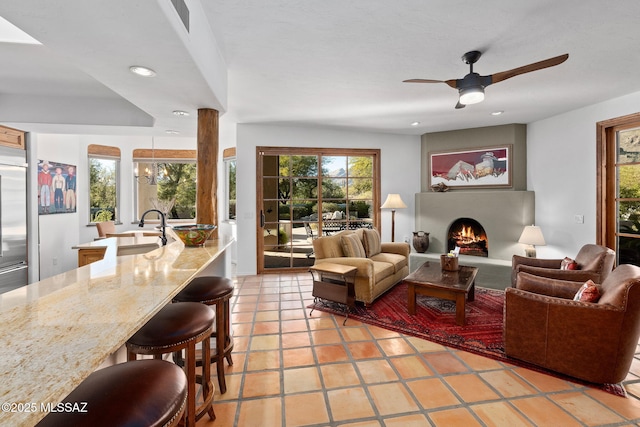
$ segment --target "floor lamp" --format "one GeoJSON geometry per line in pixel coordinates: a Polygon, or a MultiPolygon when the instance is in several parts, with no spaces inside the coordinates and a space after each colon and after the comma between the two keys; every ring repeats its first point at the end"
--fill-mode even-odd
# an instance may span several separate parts
{"type": "Polygon", "coordinates": [[[402,209],[407,208],[406,204],[402,200],[399,194],[388,194],[387,198],[381,207],[381,209],[391,209],[392,215],[391,241],[394,242],[395,228],[395,209],[402,209]]]}

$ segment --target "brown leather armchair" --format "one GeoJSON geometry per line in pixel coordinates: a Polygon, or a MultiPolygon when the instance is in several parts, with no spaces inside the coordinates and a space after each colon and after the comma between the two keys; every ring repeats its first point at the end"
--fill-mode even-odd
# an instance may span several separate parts
{"type": "Polygon", "coordinates": [[[562,280],[581,282],[580,285],[590,279],[597,283],[602,283],[613,269],[615,261],[615,252],[607,247],[593,244],[586,244],[580,250],[575,258],[579,268],[578,270],[560,270],[562,259],[548,259],[532,258],[514,255],[512,259],[512,286],[515,286],[517,276],[519,272],[525,272],[540,276],[562,280]]]}
{"type": "Polygon", "coordinates": [[[596,383],[618,383],[626,377],[634,357],[640,334],[640,267],[629,265],[620,265],[601,283],[601,296],[597,303],[579,302],[559,296],[549,296],[561,294],[568,284],[556,280],[523,273],[518,274],[516,288],[507,288],[505,292],[504,327],[504,342],[506,355],[573,377],[596,383]]]}

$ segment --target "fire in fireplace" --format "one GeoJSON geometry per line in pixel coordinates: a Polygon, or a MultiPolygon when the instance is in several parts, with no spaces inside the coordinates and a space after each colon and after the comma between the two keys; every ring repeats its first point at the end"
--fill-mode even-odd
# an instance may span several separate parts
{"type": "Polygon", "coordinates": [[[488,239],[484,229],[478,221],[470,218],[459,218],[453,222],[449,228],[447,237],[448,245],[448,251],[453,250],[456,246],[460,247],[460,254],[485,257],[488,257],[488,239]]]}

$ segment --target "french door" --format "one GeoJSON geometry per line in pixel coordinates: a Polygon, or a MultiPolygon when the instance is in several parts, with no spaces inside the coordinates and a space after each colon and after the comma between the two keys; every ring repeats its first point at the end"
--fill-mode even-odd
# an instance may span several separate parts
{"type": "Polygon", "coordinates": [[[598,206],[599,224],[598,242],[615,250],[617,257],[617,264],[629,264],[640,265],[640,114],[627,116],[598,123],[598,206]]]}
{"type": "Polygon", "coordinates": [[[348,229],[379,227],[379,150],[324,149],[270,147],[257,147],[257,211],[259,215],[257,234],[258,262],[258,272],[309,268],[315,261],[312,242],[315,238],[348,229]]]}

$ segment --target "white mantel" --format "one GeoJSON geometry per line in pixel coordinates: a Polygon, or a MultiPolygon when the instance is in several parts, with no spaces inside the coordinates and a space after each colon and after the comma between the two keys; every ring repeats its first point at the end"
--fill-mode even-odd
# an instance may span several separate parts
{"type": "Polygon", "coordinates": [[[448,192],[424,192],[415,194],[415,205],[416,231],[430,232],[430,244],[428,253],[447,253],[447,233],[451,224],[458,218],[472,218],[479,222],[484,228],[488,238],[489,259],[510,260],[514,254],[524,254],[522,245],[517,243],[524,226],[533,224],[535,219],[535,193],[530,191],[500,191],[482,190],[460,191],[452,190],[448,192]]]}

